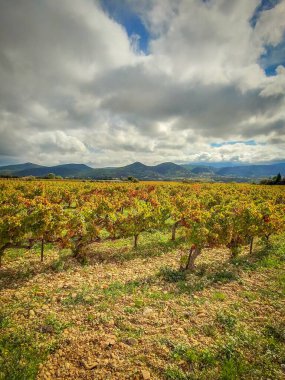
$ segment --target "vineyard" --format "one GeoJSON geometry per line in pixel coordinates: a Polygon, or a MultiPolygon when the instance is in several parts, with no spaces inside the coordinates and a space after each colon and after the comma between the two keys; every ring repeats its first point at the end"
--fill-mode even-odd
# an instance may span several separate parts
{"type": "Polygon", "coordinates": [[[285,228],[285,194],[282,187],[272,187],[247,185],[201,184],[99,184],[80,182],[30,182],[9,180],[0,182],[0,265],[6,249],[11,248],[32,248],[35,243],[41,241],[41,261],[44,257],[44,245],[49,242],[61,248],[70,248],[76,258],[83,259],[88,245],[107,239],[113,240],[133,236],[135,248],[139,243],[139,237],[142,232],[164,231],[171,230],[174,241],[177,228],[181,229],[185,238],[189,243],[189,256],[184,268],[192,271],[195,267],[195,260],[202,252],[204,248],[224,246],[229,248],[234,258],[244,245],[249,245],[251,252],[254,238],[269,239],[271,235],[283,232],[285,228]]]}
{"type": "Polygon", "coordinates": [[[73,181],[2,179],[0,185],[0,379],[144,379],[186,380],[197,379],[282,379],[285,371],[284,350],[285,333],[284,316],[284,304],[285,196],[284,187],[246,184],[194,184],[163,182],[117,183],[73,181]]]}

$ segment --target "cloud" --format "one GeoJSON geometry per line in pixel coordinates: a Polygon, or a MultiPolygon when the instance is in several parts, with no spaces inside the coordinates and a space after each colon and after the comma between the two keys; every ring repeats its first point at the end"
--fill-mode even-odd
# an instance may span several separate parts
{"type": "MultiPolygon", "coordinates": [[[[281,61],[275,76],[267,77],[262,67],[266,67],[266,50],[268,46],[283,47],[285,27],[284,23],[285,1],[281,1],[270,9],[259,12],[253,27],[250,21],[260,1],[196,0],[180,0],[176,2],[168,0],[122,0],[124,7],[128,7],[140,18],[149,34],[149,43],[147,56],[139,48],[140,35],[135,33],[129,37],[125,27],[109,16],[99,0],[54,1],[50,0],[20,2],[3,0],[1,4],[0,23],[0,159],[3,163],[18,161],[33,161],[45,164],[54,164],[66,162],[83,162],[98,166],[124,164],[139,160],[150,164],[165,161],[185,162],[200,159],[211,161],[224,160],[256,161],[273,160],[284,157],[285,115],[285,70],[281,61]],[[243,144],[211,146],[217,139],[222,142],[256,140],[256,147],[243,144]]],[[[281,51],[275,51],[274,62],[285,59],[281,51]]]]}

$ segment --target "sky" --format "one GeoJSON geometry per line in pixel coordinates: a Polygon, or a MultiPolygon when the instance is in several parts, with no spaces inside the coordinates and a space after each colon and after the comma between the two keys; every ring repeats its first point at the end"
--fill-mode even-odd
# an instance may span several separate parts
{"type": "Polygon", "coordinates": [[[44,165],[54,165],[74,162],[87,164],[94,167],[118,166],[140,161],[146,164],[155,164],[167,161],[179,163],[196,162],[217,162],[256,163],[285,161],[285,0],[59,0],[0,0],[0,165],[24,162],[32,162],[44,165]]]}

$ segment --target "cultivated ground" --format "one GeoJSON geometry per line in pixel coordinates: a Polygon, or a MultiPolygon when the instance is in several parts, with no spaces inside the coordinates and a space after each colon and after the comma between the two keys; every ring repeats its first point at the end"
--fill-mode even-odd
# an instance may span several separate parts
{"type": "Polygon", "coordinates": [[[39,248],[29,252],[10,251],[4,258],[4,265],[0,272],[0,328],[0,380],[16,379],[172,379],[285,379],[285,305],[284,301],[285,281],[285,237],[276,237],[270,247],[255,246],[254,256],[248,257],[246,252],[234,261],[229,261],[229,253],[227,249],[206,250],[199,260],[196,274],[186,274],[179,270],[181,252],[185,251],[186,245],[180,240],[174,243],[169,241],[169,235],[157,234],[142,235],[138,250],[133,250],[131,241],[127,239],[95,244],[88,251],[88,258],[81,263],[76,262],[67,251],[57,253],[51,247],[47,251],[44,265],[39,262],[39,248]]]}

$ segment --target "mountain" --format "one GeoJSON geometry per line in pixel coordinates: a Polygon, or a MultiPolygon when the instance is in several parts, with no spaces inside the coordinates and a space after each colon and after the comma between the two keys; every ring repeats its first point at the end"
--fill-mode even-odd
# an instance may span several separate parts
{"type": "Polygon", "coordinates": [[[12,165],[0,167],[0,175],[12,175],[21,177],[28,176],[40,176],[38,177],[44,176],[50,173],[61,176],[66,177],[84,177],[90,175],[93,169],[83,164],[68,164],[49,167],[39,165],[31,163],[24,163],[26,164],[12,165]]]}
{"type": "Polygon", "coordinates": [[[129,165],[121,167],[95,168],[95,169],[83,164],[67,164],[48,167],[29,163],[30,164],[23,164],[10,166],[0,167],[0,175],[13,175],[21,177],[30,176],[42,177],[52,173],[56,175],[64,177],[79,178],[105,179],[120,178],[125,178],[131,176],[140,179],[170,179],[187,178],[192,176],[190,171],[176,164],[169,162],[164,163],[154,166],[148,166],[138,162],[136,162],[129,165]]]}
{"type": "Polygon", "coordinates": [[[220,168],[203,165],[192,166],[192,164],[184,165],[178,165],[171,162],[167,162],[152,166],[145,165],[139,162],[134,163],[121,167],[92,168],[86,165],[73,163],[48,167],[30,163],[4,166],[0,167],[0,175],[5,176],[9,175],[18,177],[31,176],[42,177],[52,173],[58,176],[70,178],[110,179],[119,178],[135,177],[142,180],[169,180],[188,178],[201,179],[201,177],[210,178],[217,181],[240,181],[238,182],[248,181],[253,178],[266,178],[277,175],[280,172],[282,176],[285,176],[285,163],[279,163],[264,165],[251,165],[233,166],[220,168]]]}
{"type": "Polygon", "coordinates": [[[153,168],[139,162],[135,162],[135,163],[123,167],[115,168],[113,169],[117,175],[117,177],[126,177],[131,176],[136,177],[140,179],[145,178],[157,178],[157,173],[151,169],[153,168]]]}
{"type": "Polygon", "coordinates": [[[169,177],[169,178],[174,177],[189,177],[190,175],[189,170],[186,169],[179,165],[175,164],[171,162],[167,162],[154,166],[150,166],[153,170],[154,171],[162,176],[169,177]]]}
{"type": "Polygon", "coordinates": [[[198,175],[209,174],[213,174],[218,170],[210,166],[197,166],[193,168],[192,167],[191,172],[198,175]]]}
{"type": "Polygon", "coordinates": [[[257,178],[275,176],[280,172],[282,176],[285,176],[285,163],[277,163],[279,164],[263,165],[249,165],[245,166],[227,167],[222,168],[217,171],[216,174],[222,176],[233,176],[240,177],[257,178]]]}
{"type": "Polygon", "coordinates": [[[183,168],[179,165],[169,162],[161,164],[154,166],[148,166],[143,164],[139,162],[135,162],[135,163],[122,167],[107,168],[99,169],[93,169],[92,178],[96,179],[105,178],[117,178],[133,176],[139,179],[162,179],[185,178],[191,177],[191,173],[188,169],[183,168]]]}
{"type": "Polygon", "coordinates": [[[190,162],[186,164],[181,164],[181,166],[190,170],[196,167],[204,166],[205,167],[210,167],[214,169],[217,169],[227,167],[231,167],[248,165],[249,164],[244,164],[242,163],[225,161],[217,162],[212,162],[202,161],[200,162],[190,162]]]}
{"type": "Polygon", "coordinates": [[[35,164],[28,162],[29,163],[11,165],[3,166],[0,167],[0,175],[14,175],[12,174],[23,170],[35,169],[38,168],[43,168],[43,166],[35,164]]]}
{"type": "Polygon", "coordinates": [[[44,176],[50,173],[52,173],[59,176],[66,177],[87,177],[92,174],[93,169],[90,167],[86,165],[82,164],[75,164],[71,164],[59,165],[50,167],[46,167],[42,166],[42,167],[31,168],[23,170],[16,172],[20,177],[23,176],[30,176],[28,175],[37,176],[44,176]]]}

